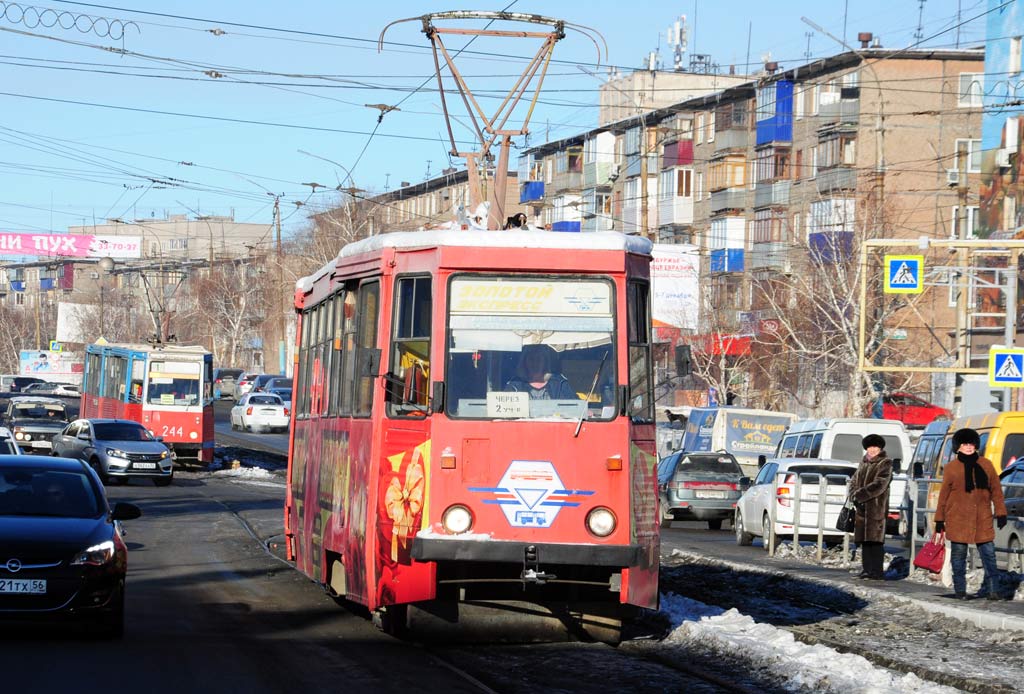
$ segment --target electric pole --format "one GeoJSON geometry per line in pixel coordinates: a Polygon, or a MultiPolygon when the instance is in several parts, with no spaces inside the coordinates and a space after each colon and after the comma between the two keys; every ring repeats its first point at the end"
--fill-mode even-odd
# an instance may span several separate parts
{"type": "MultiPolygon", "coordinates": [[[[956,349],[958,370],[955,379],[953,410],[955,416],[962,416],[963,399],[964,369],[970,367],[969,298],[970,283],[969,250],[962,245],[957,252],[957,263],[959,271],[956,312],[956,349]]],[[[957,146],[957,167],[958,173],[957,184],[958,200],[957,229],[957,238],[961,240],[969,239],[967,206],[968,196],[967,174],[968,166],[968,147],[966,141],[958,141],[957,146]]]]}
{"type": "Polygon", "coordinates": [[[287,374],[286,367],[286,317],[288,292],[285,287],[283,264],[283,252],[280,211],[279,202],[281,197],[277,194],[274,198],[274,214],[276,233],[276,250],[278,274],[278,288],[282,295],[281,299],[278,303],[278,360],[279,366],[278,373],[287,374]]]}

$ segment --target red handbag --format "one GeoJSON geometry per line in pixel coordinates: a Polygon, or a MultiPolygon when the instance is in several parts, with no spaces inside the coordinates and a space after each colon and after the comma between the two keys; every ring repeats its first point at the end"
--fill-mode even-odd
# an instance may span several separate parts
{"type": "Polygon", "coordinates": [[[923,545],[920,550],[915,556],[913,563],[915,567],[922,568],[934,573],[941,573],[945,557],[945,537],[944,532],[933,535],[930,541],[923,545]]]}

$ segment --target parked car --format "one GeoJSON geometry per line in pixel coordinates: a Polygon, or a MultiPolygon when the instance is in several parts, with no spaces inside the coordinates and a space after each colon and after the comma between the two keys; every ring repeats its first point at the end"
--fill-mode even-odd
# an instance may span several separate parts
{"type": "Polygon", "coordinates": [[[140,517],[141,511],[136,505],[120,502],[111,509],[96,475],[83,462],[68,459],[25,456],[2,456],[0,460],[0,556],[6,558],[0,569],[0,618],[72,620],[85,621],[103,636],[118,638],[123,635],[127,552],[119,522],[140,517]]]}
{"type": "Polygon", "coordinates": [[[22,452],[14,438],[13,432],[7,427],[0,427],[0,455],[22,455],[22,452]]]}
{"type": "MultiPolygon", "coordinates": [[[[902,421],[907,427],[923,427],[934,421],[952,418],[952,413],[948,409],[937,406],[919,397],[909,393],[898,391],[882,395],[882,418],[902,421]]],[[[871,402],[866,416],[871,416],[878,403],[871,402]]]]}
{"type": "Polygon", "coordinates": [[[44,383],[43,379],[35,377],[12,375],[5,375],[0,378],[0,392],[6,392],[17,393],[22,392],[25,387],[34,383],[44,383]]]}
{"type": "Polygon", "coordinates": [[[737,501],[740,497],[739,482],[744,475],[735,457],[725,452],[712,453],[677,451],[661,459],[658,466],[659,514],[661,527],[668,528],[673,520],[706,520],[710,529],[717,530],[721,528],[723,519],[733,518],[737,501]]]}
{"type": "Polygon", "coordinates": [[[270,382],[280,379],[288,379],[284,376],[279,374],[261,374],[253,381],[252,392],[258,392],[266,390],[270,382]]]}
{"type": "Polygon", "coordinates": [[[275,377],[271,377],[263,387],[264,390],[269,391],[277,389],[293,389],[293,380],[291,377],[283,376],[277,376],[275,377]]]}
{"type": "Polygon", "coordinates": [[[1024,485],[1024,459],[1014,463],[1004,470],[1000,477],[1008,515],[1008,521],[1005,527],[1001,529],[996,528],[995,547],[999,549],[1006,549],[1006,552],[996,551],[997,563],[1001,568],[1018,573],[1024,573],[1024,557],[1021,553],[1024,549],[1024,490],[1024,486],[1020,487],[1006,485],[1024,485]]]}
{"type": "Polygon", "coordinates": [[[20,395],[10,398],[5,415],[5,425],[12,430],[15,440],[25,453],[50,454],[54,437],[60,434],[69,421],[65,403],[56,398],[26,395],[20,395]]]}
{"type": "Polygon", "coordinates": [[[290,410],[292,406],[291,404],[292,398],[292,388],[268,388],[265,392],[276,395],[281,398],[286,408],[290,410]]]}
{"type": "Polygon", "coordinates": [[[65,384],[57,384],[57,388],[53,391],[53,395],[60,397],[73,397],[77,398],[81,396],[81,391],[79,386],[74,384],[65,384]]]}
{"type": "Polygon", "coordinates": [[[237,401],[241,399],[241,397],[252,390],[253,382],[260,374],[256,372],[247,372],[243,374],[235,381],[233,395],[233,399],[237,401]]]}
{"type": "Polygon", "coordinates": [[[741,487],[747,487],[737,502],[734,524],[737,545],[750,545],[755,537],[762,538],[765,549],[777,548],[782,538],[794,536],[794,506],[797,476],[801,475],[800,496],[800,533],[808,536],[817,535],[818,519],[818,501],[821,491],[820,480],[825,477],[825,492],[827,504],[824,510],[823,536],[827,543],[841,543],[844,535],[836,530],[836,519],[846,497],[848,480],[857,469],[857,465],[848,461],[834,459],[778,458],[765,461],[753,483],[747,478],[741,479],[741,487]],[[774,504],[775,524],[771,523],[771,509],[774,504]]]}
{"type": "Polygon", "coordinates": [[[131,478],[152,479],[157,486],[166,486],[172,484],[174,456],[171,451],[159,438],[155,437],[140,423],[130,420],[97,418],[76,420],[70,424],[53,441],[53,455],[81,460],[93,468],[104,483],[118,483],[131,478]]]}
{"type": "Polygon", "coordinates": [[[235,430],[246,430],[256,432],[261,432],[265,430],[282,430],[287,431],[290,420],[290,411],[279,396],[270,393],[252,392],[246,394],[231,410],[230,414],[231,428],[235,430]]]}
{"type": "MultiPolygon", "coordinates": [[[[950,426],[950,420],[939,420],[927,425],[917,443],[911,460],[910,473],[914,480],[938,479],[942,472],[939,462],[945,436],[950,426]]],[[[928,508],[929,483],[918,481],[916,485],[916,499],[910,500],[910,485],[908,484],[903,506],[904,510],[901,518],[900,535],[909,538],[913,524],[911,512],[916,516],[916,530],[918,535],[923,537],[929,534],[928,514],[924,509],[928,508]]]]}
{"type": "Polygon", "coordinates": [[[213,377],[214,398],[222,398],[233,397],[236,380],[243,375],[244,370],[237,368],[222,368],[214,368],[213,377]]]}
{"type": "Polygon", "coordinates": [[[41,382],[28,385],[22,392],[28,394],[54,396],[74,396],[76,397],[81,395],[79,388],[74,384],[50,382],[41,382]]]}

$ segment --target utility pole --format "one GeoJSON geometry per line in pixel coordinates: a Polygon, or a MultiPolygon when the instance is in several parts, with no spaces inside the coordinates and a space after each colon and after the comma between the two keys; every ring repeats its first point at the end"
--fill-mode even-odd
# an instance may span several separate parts
{"type": "Polygon", "coordinates": [[[281,301],[278,302],[278,332],[279,336],[278,349],[278,360],[279,366],[278,373],[287,374],[286,367],[286,322],[285,315],[287,308],[287,292],[285,288],[283,264],[283,253],[280,209],[279,205],[280,195],[274,197],[274,214],[276,233],[276,250],[278,273],[278,288],[282,295],[281,301]]]}
{"type": "MultiPolygon", "coordinates": [[[[955,416],[962,416],[964,375],[963,370],[970,367],[969,298],[970,283],[969,250],[962,245],[957,252],[957,265],[959,269],[956,315],[956,323],[957,371],[955,377],[955,382],[953,407],[955,416]]],[[[968,195],[967,175],[968,149],[966,141],[959,141],[957,145],[958,191],[957,239],[964,240],[969,238],[967,207],[968,195]]]]}
{"type": "Polygon", "coordinates": [[[648,157],[649,147],[648,134],[645,119],[641,113],[641,124],[640,128],[641,142],[640,183],[640,194],[641,232],[644,238],[650,238],[648,188],[648,157]]]}

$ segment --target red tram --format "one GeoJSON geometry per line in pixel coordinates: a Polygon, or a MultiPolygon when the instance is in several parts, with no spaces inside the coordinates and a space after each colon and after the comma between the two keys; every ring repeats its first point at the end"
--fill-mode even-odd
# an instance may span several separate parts
{"type": "Polygon", "coordinates": [[[611,232],[580,235],[533,231],[489,233],[440,231],[384,234],[345,246],[335,260],[297,283],[295,302],[299,323],[285,519],[288,557],[332,594],[365,606],[391,631],[456,624],[464,637],[474,625],[516,623],[524,634],[566,630],[611,642],[636,608],[657,608],[659,559],[649,303],[650,241],[611,232]]]}
{"type": "Polygon", "coordinates": [[[212,354],[201,346],[96,343],[87,346],[80,412],[82,418],[122,418],[139,422],[169,445],[178,461],[190,461],[205,465],[213,462],[214,432],[212,354]]]}

